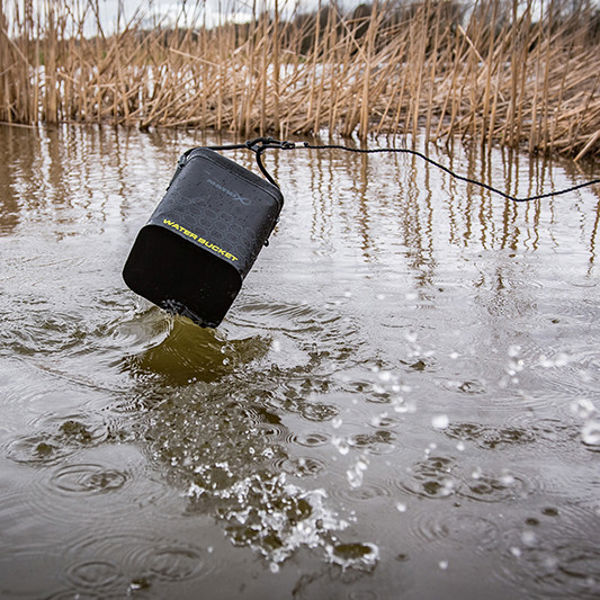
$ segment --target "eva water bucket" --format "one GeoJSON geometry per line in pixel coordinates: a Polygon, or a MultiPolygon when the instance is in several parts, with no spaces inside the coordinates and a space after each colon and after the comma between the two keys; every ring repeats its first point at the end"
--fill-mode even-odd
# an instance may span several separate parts
{"type": "Polygon", "coordinates": [[[125,282],[133,291],[170,312],[185,315],[201,326],[216,327],[221,322],[241,288],[243,281],[269,237],[276,223],[283,204],[283,196],[277,187],[236,163],[209,149],[197,148],[184,154],[166,193],[143,228],[139,232],[124,267],[123,276],[125,282]]]}

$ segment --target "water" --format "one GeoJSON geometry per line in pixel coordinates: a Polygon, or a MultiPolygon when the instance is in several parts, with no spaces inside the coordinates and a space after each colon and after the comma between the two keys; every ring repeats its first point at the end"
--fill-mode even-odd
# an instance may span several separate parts
{"type": "MultiPolygon", "coordinates": [[[[119,274],[134,237],[163,193],[182,149],[217,140],[183,133],[154,133],[64,126],[53,130],[0,127],[0,596],[4,598],[343,598],[348,600],[466,598],[597,598],[600,594],[600,346],[597,242],[600,201],[597,188],[518,207],[462,184],[410,157],[299,151],[268,154],[267,161],[287,200],[271,245],[263,251],[221,328],[206,331],[155,308],[125,288],[119,274]]],[[[599,172],[493,151],[489,159],[456,146],[450,155],[430,151],[440,161],[520,195],[571,185],[599,172]]],[[[227,155],[254,169],[250,153],[240,151],[227,155]]]]}

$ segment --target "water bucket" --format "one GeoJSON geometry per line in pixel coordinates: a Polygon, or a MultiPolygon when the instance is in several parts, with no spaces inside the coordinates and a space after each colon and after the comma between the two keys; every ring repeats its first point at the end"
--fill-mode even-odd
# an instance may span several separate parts
{"type": "Polygon", "coordinates": [[[183,155],[166,193],[143,228],[139,232],[124,267],[123,276],[126,284],[135,292],[168,311],[188,317],[201,326],[216,327],[222,320],[239,292],[243,281],[269,237],[277,221],[283,202],[283,197],[277,187],[236,163],[209,149],[196,148],[183,155]]]}

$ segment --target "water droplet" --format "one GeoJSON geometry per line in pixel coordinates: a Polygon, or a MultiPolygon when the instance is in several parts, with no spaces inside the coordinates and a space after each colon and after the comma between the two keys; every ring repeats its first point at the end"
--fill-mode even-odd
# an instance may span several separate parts
{"type": "Polygon", "coordinates": [[[507,472],[503,472],[503,473],[499,478],[500,483],[505,486],[507,487],[513,485],[516,481],[514,476],[507,472]]]}
{"type": "Polygon", "coordinates": [[[592,416],[596,411],[594,404],[589,399],[585,398],[579,398],[579,399],[572,401],[570,405],[570,409],[573,414],[582,419],[586,419],[592,416]]]}
{"type": "Polygon", "coordinates": [[[521,555],[522,553],[520,548],[516,547],[511,547],[510,550],[511,554],[517,558],[521,557],[521,555]]]}
{"type": "Polygon", "coordinates": [[[361,486],[363,481],[363,472],[367,469],[368,463],[364,460],[359,459],[355,465],[346,471],[348,482],[352,488],[357,488],[361,486]]]}
{"type": "Polygon", "coordinates": [[[443,570],[447,570],[448,566],[448,562],[447,560],[443,560],[438,563],[440,569],[443,570]]]}
{"type": "MultiPolygon", "coordinates": [[[[132,580],[129,585],[129,591],[134,592],[142,590],[148,589],[152,586],[146,578],[142,577],[138,578],[132,580]]],[[[80,594],[76,594],[78,595],[73,596],[74,598],[78,598],[80,594]]]]}
{"type": "Polygon", "coordinates": [[[342,426],[343,422],[342,418],[336,417],[331,421],[332,426],[334,429],[338,429],[342,426]]]}
{"type": "Polygon", "coordinates": [[[442,415],[437,415],[432,418],[431,423],[434,428],[440,430],[446,429],[449,425],[449,419],[447,415],[441,414],[442,415]]]}
{"type": "Polygon", "coordinates": [[[566,353],[562,352],[557,354],[555,361],[555,367],[562,367],[566,366],[569,362],[570,358],[566,353]]]}
{"type": "Polygon", "coordinates": [[[465,446],[464,442],[460,441],[456,443],[456,446],[457,450],[461,451],[461,452],[465,450],[465,446]]]}
{"type": "Polygon", "coordinates": [[[280,352],[281,350],[281,342],[278,340],[273,340],[272,344],[272,348],[274,352],[280,352]]]}
{"type": "Polygon", "coordinates": [[[581,433],[582,441],[587,445],[596,446],[600,446],[600,420],[596,419],[593,419],[586,422],[583,427],[581,433]]]}
{"type": "Polygon", "coordinates": [[[511,345],[508,350],[508,355],[512,358],[514,358],[518,356],[522,348],[518,345],[511,345]]]}
{"type": "Polygon", "coordinates": [[[418,338],[417,333],[415,332],[407,332],[405,335],[405,339],[411,344],[416,342],[418,338]]]}
{"type": "Polygon", "coordinates": [[[527,530],[522,532],[521,537],[522,543],[526,546],[531,547],[535,546],[537,542],[537,538],[535,533],[531,530],[527,530]]]}
{"type": "Polygon", "coordinates": [[[406,512],[407,508],[407,506],[405,503],[399,502],[397,503],[396,504],[396,508],[399,512],[403,513],[406,512]]]}
{"type": "Polygon", "coordinates": [[[377,415],[373,416],[370,420],[370,424],[374,427],[380,427],[383,421],[388,417],[388,412],[384,412],[379,415],[377,415]]]}
{"type": "Polygon", "coordinates": [[[331,441],[341,455],[347,455],[350,449],[348,442],[344,438],[340,438],[334,437],[331,441]]]}
{"type": "Polygon", "coordinates": [[[270,571],[273,573],[278,573],[280,569],[279,565],[277,563],[273,562],[271,562],[269,566],[270,566],[270,571]]]}
{"type": "Polygon", "coordinates": [[[386,296],[383,294],[377,294],[376,297],[377,300],[384,300],[386,296]]]}
{"type": "Polygon", "coordinates": [[[393,376],[391,372],[389,371],[382,371],[378,374],[378,378],[383,382],[388,382],[392,380],[393,376]]]}
{"type": "Polygon", "coordinates": [[[438,492],[441,497],[446,497],[452,495],[454,492],[455,487],[455,483],[452,479],[444,478],[441,483],[441,487],[438,492]]]}

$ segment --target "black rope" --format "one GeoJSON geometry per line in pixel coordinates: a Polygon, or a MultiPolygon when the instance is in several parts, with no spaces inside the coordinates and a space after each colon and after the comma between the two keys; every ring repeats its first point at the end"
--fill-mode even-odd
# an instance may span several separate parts
{"type": "Polygon", "coordinates": [[[269,137],[259,137],[241,144],[234,144],[218,146],[211,146],[205,147],[212,150],[229,150],[246,148],[254,152],[259,169],[270,183],[279,187],[264,165],[261,155],[268,149],[290,150],[295,149],[330,150],[339,150],[362,154],[387,153],[409,154],[417,157],[434,166],[458,180],[478,186],[512,201],[519,203],[532,201],[566,194],[588,186],[600,184],[600,179],[595,179],[564,189],[528,197],[520,198],[513,196],[483,182],[457,174],[447,167],[416,150],[403,148],[389,148],[359,149],[337,144],[315,145],[305,142],[299,145],[288,141],[282,141],[269,137]]]}

